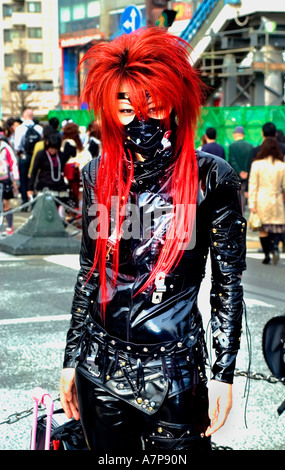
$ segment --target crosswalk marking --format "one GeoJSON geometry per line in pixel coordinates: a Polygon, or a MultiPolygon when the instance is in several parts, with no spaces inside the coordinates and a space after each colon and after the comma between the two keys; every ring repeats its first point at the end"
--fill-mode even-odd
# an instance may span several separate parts
{"type": "Polygon", "coordinates": [[[55,321],[64,321],[72,319],[70,314],[62,314],[64,315],[41,316],[22,318],[6,319],[0,320],[0,326],[9,325],[14,325],[30,323],[48,322],[55,321]]]}

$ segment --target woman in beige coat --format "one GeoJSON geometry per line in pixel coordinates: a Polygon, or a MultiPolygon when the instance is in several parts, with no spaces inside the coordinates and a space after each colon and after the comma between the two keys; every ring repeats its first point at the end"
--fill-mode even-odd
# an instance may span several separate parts
{"type": "Polygon", "coordinates": [[[278,245],[285,230],[284,192],[285,190],[285,164],[283,160],[283,156],[277,139],[268,136],[263,142],[257,155],[252,163],[249,181],[248,205],[251,212],[257,212],[262,224],[259,234],[260,240],[265,256],[263,263],[270,264],[270,258],[269,253],[272,252],[274,265],[278,263],[279,257],[278,245]]]}

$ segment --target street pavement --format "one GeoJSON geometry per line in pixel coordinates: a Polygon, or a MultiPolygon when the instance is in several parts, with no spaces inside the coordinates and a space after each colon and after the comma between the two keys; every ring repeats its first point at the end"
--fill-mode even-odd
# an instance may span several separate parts
{"type": "MultiPolygon", "coordinates": [[[[1,369],[0,376],[0,450],[29,450],[32,419],[30,412],[32,405],[32,391],[34,387],[39,386],[47,390],[55,401],[55,408],[60,408],[58,397],[58,381],[62,362],[65,339],[70,317],[70,310],[74,286],[78,268],[78,255],[51,255],[15,256],[0,251],[1,285],[2,289],[0,319],[0,337],[1,341],[0,356],[1,369]]],[[[232,410],[224,427],[213,436],[213,441],[217,450],[285,450],[285,413],[279,417],[277,408],[285,398],[285,390],[282,382],[272,383],[266,378],[271,375],[262,353],[262,335],[264,326],[271,317],[285,314],[285,254],[282,253],[278,266],[263,265],[257,234],[249,231],[247,237],[247,269],[243,277],[246,307],[241,344],[236,367],[236,375],[233,389],[234,401],[232,410]],[[243,373],[248,370],[250,358],[251,379],[247,380],[243,373]]],[[[199,305],[204,317],[204,325],[207,335],[207,343],[210,350],[209,330],[208,326],[209,316],[210,267],[208,267],[199,298],[199,305]]],[[[31,214],[19,211],[15,216],[15,224],[18,228],[31,214]]]]}

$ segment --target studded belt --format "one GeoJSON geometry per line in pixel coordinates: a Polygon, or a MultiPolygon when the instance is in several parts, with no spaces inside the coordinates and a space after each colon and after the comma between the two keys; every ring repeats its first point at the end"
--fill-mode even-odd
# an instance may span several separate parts
{"type": "Polygon", "coordinates": [[[98,325],[89,321],[82,341],[78,367],[79,371],[89,379],[118,398],[123,400],[147,414],[151,415],[158,410],[172,387],[172,383],[181,383],[182,388],[189,385],[189,380],[195,376],[195,383],[204,378],[203,366],[202,349],[197,338],[201,328],[197,327],[196,331],[176,341],[145,345],[123,341],[110,335],[98,325]],[[183,373],[180,367],[183,363],[183,373]]]}
{"type": "MultiPolygon", "coordinates": [[[[107,345],[115,351],[119,351],[128,355],[128,356],[145,358],[150,357],[154,358],[172,355],[185,355],[185,353],[194,347],[202,331],[201,325],[197,325],[189,334],[175,340],[153,344],[140,344],[131,342],[127,342],[110,335],[101,327],[96,323],[90,321],[87,325],[87,329],[91,338],[107,345]]],[[[197,347],[197,351],[201,348],[197,347]]]]}

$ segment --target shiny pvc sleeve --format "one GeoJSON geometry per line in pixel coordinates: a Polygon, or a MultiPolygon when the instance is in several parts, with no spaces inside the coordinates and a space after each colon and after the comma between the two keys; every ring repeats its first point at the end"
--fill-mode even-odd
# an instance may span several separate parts
{"type": "Polygon", "coordinates": [[[68,332],[67,333],[66,344],[63,367],[75,367],[76,361],[76,357],[78,354],[78,348],[85,320],[87,316],[90,304],[92,301],[98,285],[98,274],[95,270],[89,279],[88,277],[93,264],[95,245],[94,241],[89,235],[88,228],[93,219],[88,215],[88,211],[91,204],[89,197],[88,185],[92,184],[88,179],[88,175],[87,171],[83,171],[82,175],[83,187],[82,227],[82,238],[80,256],[80,268],[75,286],[71,312],[71,319],[68,332]]]}
{"type": "Polygon", "coordinates": [[[216,360],[212,369],[213,379],[232,384],[234,373],[236,358],[239,349],[242,324],[243,302],[243,288],[241,284],[242,271],[246,269],[246,221],[242,215],[239,191],[240,184],[234,172],[230,169],[219,181],[212,193],[212,213],[210,231],[210,247],[212,270],[212,282],[210,298],[211,308],[211,322],[213,338],[213,344],[216,354],[216,360]]]}

